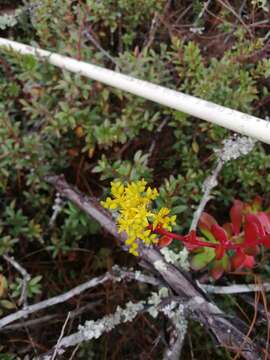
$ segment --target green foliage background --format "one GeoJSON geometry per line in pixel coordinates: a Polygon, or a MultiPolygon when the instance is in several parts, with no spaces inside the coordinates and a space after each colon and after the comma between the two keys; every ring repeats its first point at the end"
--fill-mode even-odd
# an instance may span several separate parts
{"type": "MultiPolygon", "coordinates": [[[[20,56],[10,51],[0,49],[0,210],[0,254],[27,252],[33,249],[45,249],[54,259],[77,248],[84,249],[86,239],[90,234],[100,237],[100,229],[71,204],[65,203],[53,227],[48,227],[55,198],[54,190],[44,181],[44,175],[64,173],[68,179],[87,194],[103,197],[107,194],[110,181],[117,178],[126,181],[143,178],[160,188],[159,204],[169,206],[178,217],[177,231],[186,232],[202,194],[202,184],[216,161],[213,149],[221,147],[221,141],[230,134],[227,130],[87,79],[58,69],[45,63],[38,62],[30,56],[20,56]]],[[[182,33],[175,31],[162,19],[152,42],[148,43],[152,21],[155,15],[166,11],[166,0],[120,0],[92,1],[45,0],[41,2],[27,1],[23,7],[19,1],[17,10],[10,18],[0,15],[0,34],[7,37],[125,73],[248,113],[263,117],[268,116],[266,100],[269,96],[270,61],[264,50],[268,34],[259,28],[252,38],[242,24],[234,24],[226,8],[220,14],[224,20],[215,27],[224,42],[229,36],[229,43],[217,53],[203,45],[201,37],[189,29],[182,33]]],[[[226,165],[221,174],[218,188],[212,193],[215,197],[208,206],[217,218],[224,219],[233,198],[248,200],[260,194],[269,206],[270,174],[270,162],[269,147],[259,143],[249,155],[226,165]]],[[[199,15],[202,9],[201,2],[195,1],[187,21],[207,28],[207,23],[199,15]]],[[[262,19],[269,15],[255,1],[254,8],[262,19]]]]}

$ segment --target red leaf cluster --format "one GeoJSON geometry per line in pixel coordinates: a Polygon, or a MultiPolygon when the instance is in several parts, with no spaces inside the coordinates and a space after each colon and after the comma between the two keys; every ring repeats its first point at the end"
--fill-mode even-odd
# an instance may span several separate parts
{"type": "Polygon", "coordinates": [[[215,259],[216,267],[212,267],[213,273],[217,272],[220,276],[219,266],[224,256],[228,256],[230,263],[229,270],[236,270],[242,268],[253,268],[255,264],[255,256],[259,253],[261,245],[270,250],[270,213],[267,211],[261,211],[262,199],[257,196],[250,205],[239,200],[235,200],[230,211],[230,222],[220,226],[214,218],[209,214],[205,212],[202,215],[199,222],[199,228],[204,237],[198,237],[194,230],[184,236],[172,233],[167,231],[161,227],[157,227],[155,231],[162,236],[159,241],[159,247],[169,246],[174,239],[181,241],[191,251],[197,251],[201,248],[213,248],[215,252],[215,259]]]}

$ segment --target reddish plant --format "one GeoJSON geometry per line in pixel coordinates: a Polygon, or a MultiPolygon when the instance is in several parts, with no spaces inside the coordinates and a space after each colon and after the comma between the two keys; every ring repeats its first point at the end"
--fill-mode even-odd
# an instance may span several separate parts
{"type": "Polygon", "coordinates": [[[193,268],[199,270],[211,263],[211,275],[216,279],[220,277],[224,271],[231,271],[238,270],[242,268],[253,268],[255,264],[255,257],[260,251],[261,246],[270,249],[270,211],[261,211],[262,201],[261,197],[256,197],[251,204],[245,203],[239,200],[235,200],[230,211],[230,222],[220,226],[214,218],[209,214],[205,212],[202,215],[199,222],[199,230],[203,236],[198,237],[193,230],[187,235],[183,236],[172,233],[159,226],[154,230],[162,236],[159,241],[159,246],[163,247],[169,245],[174,239],[182,242],[193,254],[191,262],[193,268]]]}

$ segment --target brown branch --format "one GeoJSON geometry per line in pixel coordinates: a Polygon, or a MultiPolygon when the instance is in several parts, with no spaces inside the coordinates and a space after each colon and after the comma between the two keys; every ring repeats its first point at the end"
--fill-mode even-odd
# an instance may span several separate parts
{"type": "MultiPolygon", "coordinates": [[[[141,245],[140,258],[157,270],[165,282],[167,286],[173,290],[173,292],[185,300],[194,302],[195,306],[190,315],[197,321],[199,321],[206,329],[210,331],[219,344],[236,353],[241,349],[241,355],[247,360],[259,360],[263,351],[259,346],[242,332],[243,323],[234,316],[234,322],[237,326],[230,322],[227,315],[212,302],[207,297],[205,293],[200,289],[196,285],[190,278],[188,274],[181,271],[171,264],[166,263],[163,257],[156,248],[148,247],[141,245]],[[162,262],[166,265],[160,269],[154,266],[157,261],[162,262]]],[[[102,208],[97,199],[88,197],[66,182],[63,176],[52,176],[46,177],[46,181],[53,185],[58,192],[64,197],[76,204],[80,209],[93,218],[105,229],[120,241],[120,243],[123,247],[125,237],[124,233],[119,234],[115,223],[110,214],[102,208]]]]}

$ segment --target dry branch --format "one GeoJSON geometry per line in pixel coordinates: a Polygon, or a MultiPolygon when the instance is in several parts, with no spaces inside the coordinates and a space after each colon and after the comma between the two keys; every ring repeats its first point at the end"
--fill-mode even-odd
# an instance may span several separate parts
{"type": "Polygon", "coordinates": [[[3,255],[3,258],[13,267],[22,275],[22,277],[21,284],[22,282],[21,289],[21,295],[19,301],[18,300],[19,305],[23,304],[23,308],[27,307],[27,287],[29,280],[30,282],[31,277],[26,270],[26,269],[21,266],[14,258],[7,255],[3,255]]]}
{"type": "Polygon", "coordinates": [[[122,270],[117,267],[113,267],[112,272],[108,272],[103,275],[94,278],[84,283],[77,286],[65,293],[26,307],[1,319],[0,320],[0,330],[9,324],[20,319],[28,317],[31,314],[41,310],[64,302],[88,289],[98,286],[109,280],[115,281],[119,281],[125,278],[129,279],[133,279],[142,282],[154,285],[158,285],[160,281],[150,276],[135,272],[136,273],[126,270],[122,270]]]}

